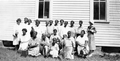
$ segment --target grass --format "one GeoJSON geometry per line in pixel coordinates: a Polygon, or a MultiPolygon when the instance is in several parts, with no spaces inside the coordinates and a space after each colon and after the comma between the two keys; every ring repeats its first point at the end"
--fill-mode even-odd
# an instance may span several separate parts
{"type": "Polygon", "coordinates": [[[25,57],[20,57],[20,54],[19,54],[15,51],[5,48],[0,48],[0,61],[120,61],[120,56],[105,56],[103,57],[99,56],[103,54],[100,52],[100,50],[102,48],[99,47],[98,46],[96,52],[95,50],[94,56],[86,58],[86,59],[75,56],[75,59],[73,60],[68,60],[64,59],[58,60],[60,59],[55,59],[48,57],[50,58],[44,58],[43,56],[35,57],[29,57],[23,58],[25,57]]]}

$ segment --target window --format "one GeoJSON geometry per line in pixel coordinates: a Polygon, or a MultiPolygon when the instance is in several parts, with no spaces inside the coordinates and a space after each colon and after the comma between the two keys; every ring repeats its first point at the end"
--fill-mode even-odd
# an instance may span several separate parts
{"type": "Polygon", "coordinates": [[[93,7],[94,11],[93,14],[94,12],[93,16],[93,19],[96,20],[106,20],[106,0],[94,0],[94,9],[93,7]]]}
{"type": "Polygon", "coordinates": [[[39,5],[38,14],[38,18],[46,18],[44,19],[49,18],[49,13],[50,9],[49,5],[50,7],[50,1],[48,0],[39,0],[39,5]]]}

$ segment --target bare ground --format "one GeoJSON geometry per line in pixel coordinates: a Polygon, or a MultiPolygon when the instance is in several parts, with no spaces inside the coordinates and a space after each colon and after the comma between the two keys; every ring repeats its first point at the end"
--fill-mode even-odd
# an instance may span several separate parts
{"type": "Polygon", "coordinates": [[[120,56],[111,56],[107,55],[102,57],[100,56],[103,55],[101,51],[100,53],[100,47],[97,47],[97,49],[92,57],[90,57],[86,58],[86,59],[75,56],[75,59],[73,60],[68,60],[64,59],[58,60],[60,59],[46,58],[42,57],[44,56],[34,57],[29,57],[23,58],[25,57],[20,57],[20,53],[19,55],[16,51],[11,50],[7,48],[0,48],[0,61],[120,61],[120,56]]]}

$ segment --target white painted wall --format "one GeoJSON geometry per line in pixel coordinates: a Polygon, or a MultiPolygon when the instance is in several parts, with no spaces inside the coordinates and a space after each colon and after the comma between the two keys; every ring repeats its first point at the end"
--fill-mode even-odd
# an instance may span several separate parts
{"type": "Polygon", "coordinates": [[[72,20],[76,21],[75,22],[75,26],[78,27],[78,21],[81,20],[84,22],[84,27],[87,28],[88,24],[89,19],[90,21],[90,5],[89,7],[90,1],[88,0],[53,0],[52,14],[52,18],[53,20],[58,19],[58,20],[63,19],[66,21],[70,21],[69,22],[72,20]]]}
{"type": "Polygon", "coordinates": [[[27,17],[31,19],[35,19],[35,0],[0,0],[0,40],[12,40],[13,27],[15,23],[17,18],[19,18],[24,19],[22,18],[27,17]]]}
{"type": "Polygon", "coordinates": [[[107,7],[110,7],[106,10],[108,11],[108,15],[107,15],[110,23],[109,24],[97,23],[95,25],[97,29],[98,33],[96,35],[96,44],[102,46],[118,46],[116,47],[120,46],[120,0],[107,0],[108,2],[107,6],[108,5],[107,7]]]}
{"type": "MultiPolygon", "coordinates": [[[[38,8],[38,0],[0,0],[0,40],[12,40],[13,27],[17,18],[22,18],[27,17],[31,19],[36,19],[37,17],[37,12],[36,12],[38,8]]],[[[51,12],[50,16],[50,19],[54,19],[52,20],[59,19],[57,20],[64,19],[65,21],[69,21],[73,20],[75,21],[75,25],[76,27],[78,26],[78,22],[79,20],[83,20],[84,24],[83,24],[85,28],[87,28],[89,20],[91,20],[92,17],[91,16],[92,12],[90,6],[92,6],[91,3],[92,3],[91,0],[51,0],[51,3],[52,1],[50,8],[51,6],[50,11],[51,9],[50,14],[51,12]]],[[[118,0],[107,0],[109,4],[106,5],[109,7],[107,7],[109,11],[108,10],[108,14],[109,14],[107,19],[110,19],[107,21],[111,22],[109,24],[97,23],[95,23],[95,27],[96,27],[98,32],[95,36],[96,45],[101,46],[120,46],[120,1],[118,0]]]]}

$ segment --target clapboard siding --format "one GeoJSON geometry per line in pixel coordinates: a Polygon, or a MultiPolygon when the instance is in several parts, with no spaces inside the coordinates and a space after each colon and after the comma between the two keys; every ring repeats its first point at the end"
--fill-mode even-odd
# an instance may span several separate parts
{"type": "MultiPolygon", "coordinates": [[[[0,31],[0,40],[12,40],[13,27],[15,23],[15,20],[18,18],[22,18],[22,21],[24,17],[27,17],[31,19],[36,19],[36,4],[38,4],[39,3],[35,1],[37,0],[0,0],[0,23],[1,21],[0,28],[1,28],[0,31]]],[[[70,22],[72,20],[76,21],[75,22],[75,26],[78,27],[78,22],[79,20],[83,20],[84,24],[82,25],[86,28],[84,29],[87,29],[88,23],[90,19],[90,8],[91,10],[90,4],[90,0],[52,0],[52,6],[49,8],[53,10],[51,11],[50,12],[53,20],[58,19],[58,20],[63,19],[70,22]]],[[[109,24],[99,23],[95,23],[95,26],[97,30],[97,34],[95,34],[95,39],[97,47],[98,46],[120,46],[120,0],[107,0],[108,4],[107,8],[108,7],[110,7],[106,10],[109,10],[107,15],[109,20],[107,21],[111,22],[109,24]]],[[[44,25],[45,25],[45,23],[41,23],[44,25]]]]}
{"type": "MultiPolygon", "coordinates": [[[[95,27],[97,28],[97,34],[95,36],[96,45],[101,46],[120,46],[120,16],[119,18],[120,14],[120,1],[118,0],[108,0],[109,4],[109,18],[108,18],[110,23],[108,24],[99,23],[95,23],[95,27]]],[[[53,11],[52,13],[54,21],[56,19],[64,19],[70,21],[70,20],[74,20],[76,24],[76,28],[78,25],[78,20],[83,20],[85,28],[86,29],[88,25],[88,21],[90,20],[90,0],[53,0],[53,11]]]]}
{"type": "Polygon", "coordinates": [[[0,0],[0,23],[1,21],[0,28],[1,28],[0,31],[0,40],[12,40],[13,36],[12,38],[13,31],[13,27],[17,18],[21,18],[23,20],[24,17],[27,17],[31,19],[35,19],[35,2],[36,4],[35,0],[0,0]]]}
{"type": "Polygon", "coordinates": [[[90,9],[89,4],[90,4],[89,0],[53,0],[53,5],[52,10],[53,8],[52,14],[53,20],[58,19],[63,19],[67,21],[69,21],[74,20],[75,22],[75,26],[78,26],[78,22],[79,20],[83,20],[85,26],[88,25],[88,22],[90,18],[90,14],[88,13],[90,13],[90,9]]]}
{"type": "MultiPolygon", "coordinates": [[[[116,24],[120,23],[120,0],[110,0],[110,10],[109,8],[110,12],[110,21],[114,22],[118,23],[116,24]],[[116,20],[117,21],[115,21],[115,20],[116,20]]],[[[120,25],[120,24],[119,24],[119,25],[120,25]]]]}
{"type": "Polygon", "coordinates": [[[109,12],[108,15],[109,13],[109,18],[108,18],[110,23],[108,24],[103,24],[101,23],[102,24],[98,24],[96,23],[95,25],[97,29],[98,33],[97,32],[95,39],[96,37],[95,41],[96,39],[96,45],[103,46],[119,46],[120,48],[120,0],[111,0],[107,1],[109,2],[109,10],[108,8],[109,12]]]}

